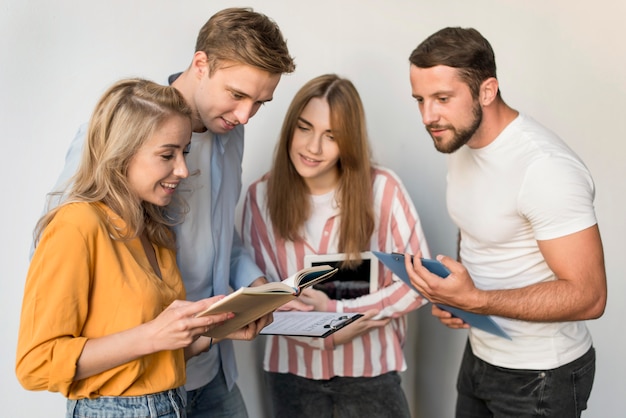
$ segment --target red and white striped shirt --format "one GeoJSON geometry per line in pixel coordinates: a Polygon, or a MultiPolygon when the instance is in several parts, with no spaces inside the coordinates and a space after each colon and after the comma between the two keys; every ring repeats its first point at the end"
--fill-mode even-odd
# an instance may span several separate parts
{"type": "MultiPolygon", "coordinates": [[[[264,369],[271,372],[288,373],[311,379],[329,379],[334,376],[365,377],[377,376],[392,371],[402,371],[407,368],[402,350],[407,328],[405,314],[424,305],[428,302],[379,264],[379,291],[354,299],[330,300],[328,311],[345,312],[364,312],[373,308],[379,309],[382,316],[393,318],[386,326],[374,329],[346,344],[333,347],[332,338],[268,336],[264,358],[264,369]]],[[[274,235],[266,203],[267,179],[266,175],[250,185],[246,196],[242,222],[242,238],[269,281],[279,281],[292,275],[304,267],[304,256],[308,254],[337,254],[340,216],[338,207],[331,211],[331,216],[326,220],[320,242],[312,243],[310,237],[305,235],[303,240],[297,242],[287,241],[274,235]]],[[[370,249],[384,252],[415,253],[420,249],[423,257],[431,257],[417,212],[406,190],[394,172],[378,167],[374,170],[373,195],[375,218],[375,227],[371,240],[370,249]]]]}

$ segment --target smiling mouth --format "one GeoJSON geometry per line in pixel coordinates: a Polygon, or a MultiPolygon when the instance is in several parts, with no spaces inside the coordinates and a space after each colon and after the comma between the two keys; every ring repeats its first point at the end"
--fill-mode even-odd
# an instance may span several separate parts
{"type": "Polygon", "coordinates": [[[300,155],[302,159],[308,162],[315,163],[319,163],[322,161],[315,159],[313,159],[301,154],[302,155],[300,155]]]}
{"type": "Polygon", "coordinates": [[[232,122],[223,117],[222,116],[222,120],[229,126],[232,126],[233,127],[238,125],[239,123],[232,122]]]}
{"type": "Polygon", "coordinates": [[[179,185],[176,183],[160,183],[161,186],[168,189],[177,189],[175,188],[179,185]]]}

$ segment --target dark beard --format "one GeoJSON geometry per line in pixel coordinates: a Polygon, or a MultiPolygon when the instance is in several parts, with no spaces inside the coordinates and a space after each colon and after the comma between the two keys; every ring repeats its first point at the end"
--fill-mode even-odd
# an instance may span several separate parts
{"type": "MultiPolygon", "coordinates": [[[[446,128],[451,130],[454,134],[452,140],[446,143],[437,140],[431,135],[433,139],[435,148],[440,152],[445,153],[453,153],[467,143],[473,136],[481,124],[483,115],[481,105],[476,101],[474,101],[472,112],[474,118],[470,127],[466,129],[458,130],[452,126],[447,126],[446,128]]],[[[431,125],[426,127],[430,134],[429,128],[441,128],[441,126],[435,125],[431,125]]]]}

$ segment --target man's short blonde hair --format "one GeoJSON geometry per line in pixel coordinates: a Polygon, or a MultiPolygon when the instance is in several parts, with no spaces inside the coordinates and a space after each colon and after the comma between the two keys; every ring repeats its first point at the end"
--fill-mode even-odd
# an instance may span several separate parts
{"type": "Polygon", "coordinates": [[[277,24],[265,15],[255,12],[249,8],[229,8],[221,11],[212,16],[201,29],[198,35],[196,43],[196,52],[201,51],[206,53],[212,74],[218,67],[221,61],[232,61],[256,67],[272,74],[292,73],[296,68],[293,59],[290,55],[285,41],[277,24]]]}

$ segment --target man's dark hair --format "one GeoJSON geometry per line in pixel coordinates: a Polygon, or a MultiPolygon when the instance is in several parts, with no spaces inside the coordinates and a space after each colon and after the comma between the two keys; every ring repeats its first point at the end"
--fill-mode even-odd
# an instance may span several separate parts
{"type": "Polygon", "coordinates": [[[478,97],[479,90],[483,81],[492,77],[496,78],[496,71],[495,54],[489,42],[476,30],[472,28],[448,27],[438,31],[427,38],[414,49],[409,58],[410,63],[420,68],[428,68],[440,65],[457,68],[460,76],[468,85],[474,97],[478,97]]]}

